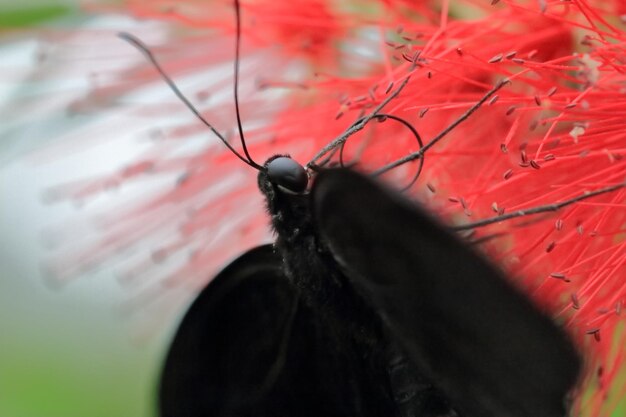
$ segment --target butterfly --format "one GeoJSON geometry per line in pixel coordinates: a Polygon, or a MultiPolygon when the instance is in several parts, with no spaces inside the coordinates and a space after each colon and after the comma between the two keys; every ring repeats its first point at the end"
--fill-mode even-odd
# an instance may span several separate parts
{"type": "Polygon", "coordinates": [[[579,355],[565,334],[505,280],[499,271],[422,209],[368,177],[347,169],[330,169],[319,172],[308,195],[284,192],[261,171],[259,179],[277,235],[276,243],[252,249],[231,263],[204,289],[183,318],[167,357],[161,380],[160,402],[161,416],[334,416],[565,416],[565,396],[576,381],[580,367],[579,355]]]}
{"type": "MultiPolygon", "coordinates": [[[[567,335],[550,318],[504,278],[503,273],[451,230],[403,195],[367,175],[344,167],[329,168],[311,164],[305,168],[286,155],[276,155],[261,165],[253,161],[246,149],[236,100],[237,119],[245,155],[239,154],[225,139],[221,139],[237,157],[258,171],[258,181],[277,241],[247,251],[222,270],[196,298],[179,325],[165,360],[159,387],[159,412],[162,417],[244,416],[371,416],[564,417],[567,412],[567,396],[577,382],[581,369],[581,357],[567,335]]],[[[358,120],[334,146],[372,120],[382,118],[381,108],[402,90],[402,85],[368,116],[358,120]]],[[[193,108],[159,66],[149,50],[129,34],[120,35],[145,53],[181,100],[193,108]]],[[[235,64],[235,99],[237,87],[240,26],[239,5],[237,1],[237,50],[235,64]]],[[[415,154],[422,164],[424,152],[438,141],[436,137],[415,154]]],[[[221,138],[218,132],[196,112],[197,116],[221,138]]],[[[473,109],[489,98],[492,90],[473,109]]]]}

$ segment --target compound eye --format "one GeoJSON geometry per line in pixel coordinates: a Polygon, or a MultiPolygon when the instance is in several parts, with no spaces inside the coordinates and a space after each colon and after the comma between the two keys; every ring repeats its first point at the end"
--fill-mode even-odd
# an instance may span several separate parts
{"type": "Polygon", "coordinates": [[[292,159],[287,157],[277,157],[267,164],[267,174],[270,181],[275,184],[293,193],[301,193],[305,191],[308,183],[308,176],[303,166],[302,166],[292,159]]]}

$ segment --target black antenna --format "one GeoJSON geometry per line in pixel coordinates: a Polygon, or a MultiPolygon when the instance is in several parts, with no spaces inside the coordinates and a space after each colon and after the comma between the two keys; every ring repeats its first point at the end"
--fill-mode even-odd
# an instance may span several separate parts
{"type": "MultiPolygon", "coordinates": [[[[507,79],[503,79],[493,87],[476,103],[472,106],[456,120],[447,127],[418,151],[397,160],[373,172],[372,175],[377,176],[394,168],[403,164],[414,160],[423,158],[425,152],[438,142],[457,126],[468,118],[502,87],[511,82],[507,79]]],[[[393,99],[398,96],[409,80],[411,76],[406,76],[402,83],[394,90],[377,106],[367,115],[358,120],[340,135],[329,143],[314,156],[307,166],[311,167],[316,165],[316,161],[329,152],[337,147],[342,145],[348,138],[365,127],[372,119],[376,118],[383,108],[393,99]]]]}
{"type": "MultiPolygon", "coordinates": [[[[416,140],[420,148],[425,147],[420,136],[415,127],[406,120],[396,115],[384,113],[378,113],[373,117],[381,122],[388,120],[393,120],[400,123],[409,130],[416,140]]],[[[405,191],[411,188],[420,176],[424,165],[424,156],[419,161],[419,165],[417,170],[410,182],[407,185],[400,189],[400,191],[405,191]]],[[[343,141],[339,147],[339,163],[341,167],[344,167],[343,154],[346,141],[343,141]]],[[[360,121],[359,119],[355,124],[356,126],[360,121]]]]}
{"type": "Polygon", "coordinates": [[[234,97],[236,116],[237,124],[241,142],[244,153],[252,166],[259,170],[264,170],[264,168],[254,161],[251,157],[248,151],[245,140],[242,125],[240,114],[239,101],[238,95],[239,79],[240,43],[241,45],[241,13],[239,0],[234,1],[235,6],[236,22],[236,43],[234,67],[234,97]]]}
{"type": "MultiPolygon", "coordinates": [[[[147,46],[140,40],[136,37],[126,32],[119,32],[118,36],[136,48],[144,54],[153,65],[170,88],[174,93],[198,119],[212,131],[222,142],[226,147],[242,161],[248,165],[258,170],[264,170],[264,168],[256,163],[252,159],[246,159],[236,150],[232,146],[223,135],[218,132],[213,125],[206,120],[187,98],[178,88],[174,82],[163,69],[147,46]]],[[[241,136],[244,147],[245,154],[249,158],[249,156],[243,140],[243,136],[241,136]]],[[[235,67],[238,71],[238,64],[236,61],[235,67]]],[[[237,46],[239,43],[239,39],[237,39],[237,46]]],[[[241,127],[239,122],[239,127],[241,132],[241,127]]],[[[239,113],[237,106],[237,114],[239,113]]]]}
{"type": "Polygon", "coordinates": [[[507,78],[500,81],[486,93],[483,97],[452,123],[432,139],[424,146],[417,151],[384,166],[373,173],[374,176],[380,175],[398,166],[416,159],[422,159],[426,151],[427,151],[444,137],[458,125],[467,119],[491,97],[499,90],[510,82],[507,78]]]}
{"type": "Polygon", "coordinates": [[[363,129],[372,119],[376,118],[383,108],[392,100],[399,95],[402,90],[410,80],[410,75],[407,75],[401,84],[394,90],[377,106],[367,115],[359,119],[354,123],[345,131],[329,143],[323,148],[305,165],[310,168],[315,167],[318,160],[347,141],[350,136],[363,129]]]}

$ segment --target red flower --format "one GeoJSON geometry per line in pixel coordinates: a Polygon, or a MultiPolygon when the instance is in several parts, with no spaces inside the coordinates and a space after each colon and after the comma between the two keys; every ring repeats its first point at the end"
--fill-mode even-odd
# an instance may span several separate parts
{"type": "MultiPolygon", "coordinates": [[[[502,1],[492,6],[471,2],[461,5],[447,2],[370,1],[342,5],[324,0],[300,0],[282,4],[264,0],[243,5],[242,113],[251,154],[258,162],[278,152],[289,153],[302,163],[410,76],[400,95],[383,110],[411,122],[427,142],[505,77],[513,82],[426,153],[423,175],[409,191],[450,222],[465,223],[507,212],[560,202],[600,188],[625,183],[626,173],[626,35],[621,18],[626,12],[623,1],[502,1]]],[[[53,190],[53,198],[90,198],[113,184],[130,182],[145,175],[178,174],[178,182],[153,198],[99,220],[106,232],[97,246],[74,252],[56,267],[59,278],[67,279],[86,265],[107,261],[118,249],[150,241],[155,248],[127,270],[126,279],[158,274],[164,261],[172,260],[172,272],[156,280],[153,289],[161,293],[162,284],[201,286],[228,258],[267,238],[267,224],[253,174],[218,143],[198,147],[185,157],[177,155],[191,136],[205,131],[195,122],[168,129],[145,157],[112,176],[53,190]]],[[[479,229],[480,235],[506,234],[490,241],[486,249],[525,290],[567,324],[589,356],[589,370],[578,405],[585,415],[609,415],[626,391],[623,377],[625,336],[621,317],[626,291],[626,189],[622,188],[565,207],[555,213],[524,217],[479,229]]],[[[213,6],[191,1],[168,7],[148,1],[132,1],[124,8],[137,16],[164,19],[180,24],[167,47],[154,47],[154,52],[174,79],[231,60],[234,47],[233,33],[234,19],[230,2],[213,6]]],[[[364,170],[372,170],[420,148],[409,131],[400,124],[374,123],[348,140],[344,158],[357,159],[364,170]]],[[[201,102],[208,97],[233,88],[221,79],[198,90],[196,100],[207,118],[223,132],[235,126],[231,107],[201,102]]],[[[141,65],[112,85],[96,88],[90,97],[113,95],[159,80],[150,65],[141,65]]],[[[415,162],[388,173],[389,180],[405,185],[416,170],[415,162]]]]}

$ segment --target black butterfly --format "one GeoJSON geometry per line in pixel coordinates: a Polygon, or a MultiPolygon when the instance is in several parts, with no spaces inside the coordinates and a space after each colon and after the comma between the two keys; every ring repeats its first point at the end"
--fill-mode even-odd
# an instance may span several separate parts
{"type": "Polygon", "coordinates": [[[580,365],[577,353],[565,335],[549,319],[507,283],[498,271],[469,247],[414,204],[363,175],[346,169],[329,169],[317,174],[309,194],[299,194],[270,179],[267,172],[261,171],[258,182],[268,201],[268,207],[277,236],[276,244],[251,249],[223,270],[196,299],[179,327],[166,360],[161,380],[160,407],[162,416],[460,416],[562,417],[566,413],[564,398],[577,379],[580,365]]]}
{"type": "MultiPolygon", "coordinates": [[[[161,417],[252,416],[369,416],[564,417],[567,412],[566,396],[578,379],[581,366],[580,356],[564,332],[507,281],[499,271],[456,235],[402,195],[357,172],[343,168],[306,170],[287,156],[274,156],[261,167],[251,159],[241,136],[245,158],[222,139],[239,158],[259,171],[258,179],[277,238],[275,244],[257,247],[240,256],[215,277],[192,304],[176,332],[160,379],[159,408],[161,417]]],[[[155,61],[150,51],[131,35],[121,35],[144,52],[184,103],[193,108],[155,61]]],[[[352,127],[343,139],[375,117],[390,98],[352,127]]],[[[418,158],[437,141],[437,137],[420,150],[418,158]]],[[[239,7],[236,1],[237,29],[239,35],[239,7]]],[[[235,82],[239,75],[235,59],[235,82]]],[[[218,132],[193,110],[219,136],[218,132]]]]}

